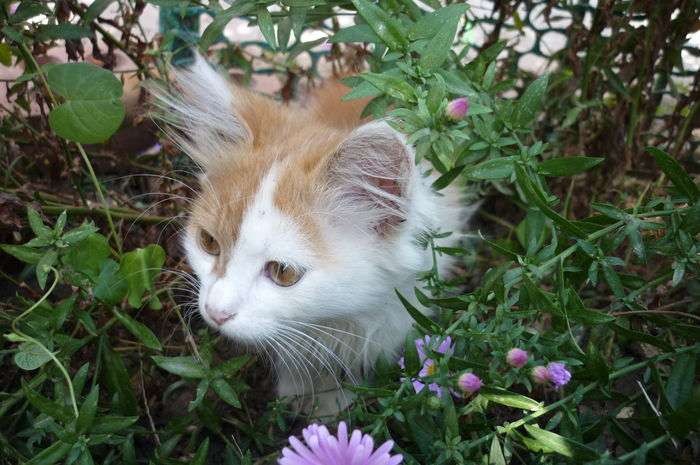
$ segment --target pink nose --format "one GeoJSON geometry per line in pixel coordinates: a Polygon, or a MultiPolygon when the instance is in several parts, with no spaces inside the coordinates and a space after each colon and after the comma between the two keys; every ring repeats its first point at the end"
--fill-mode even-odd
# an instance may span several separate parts
{"type": "Polygon", "coordinates": [[[233,318],[235,314],[228,313],[221,310],[216,309],[209,305],[206,305],[206,313],[217,325],[221,326],[227,321],[233,318]]]}

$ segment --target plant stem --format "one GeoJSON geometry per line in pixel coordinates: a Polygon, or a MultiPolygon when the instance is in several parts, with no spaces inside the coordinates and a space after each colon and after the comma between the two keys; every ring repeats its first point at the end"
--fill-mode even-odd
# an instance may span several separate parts
{"type": "MultiPolygon", "coordinates": [[[[96,176],[91,163],[81,143],[75,142],[76,145],[87,168],[89,173],[98,197],[103,206],[103,210],[106,217],[118,251],[120,256],[122,252],[122,248],[121,239],[116,230],[109,208],[98,180],[96,176]]],[[[31,62],[37,73],[53,106],[58,106],[58,103],[50,88],[46,77],[43,71],[34,58],[31,52],[25,44],[21,43],[21,47],[27,57],[31,62]]]]}
{"type": "Polygon", "coordinates": [[[23,341],[32,343],[39,347],[42,351],[46,353],[57,366],[66,380],[68,386],[75,417],[77,418],[79,415],[75,393],[70,376],[65,367],[50,350],[39,341],[21,331],[17,326],[20,320],[28,315],[44,302],[57,286],[60,278],[60,273],[52,266],[51,270],[54,274],[54,280],[52,284],[45,294],[37,301],[25,311],[15,318],[12,322],[11,327],[15,334],[20,337],[23,341]]]}

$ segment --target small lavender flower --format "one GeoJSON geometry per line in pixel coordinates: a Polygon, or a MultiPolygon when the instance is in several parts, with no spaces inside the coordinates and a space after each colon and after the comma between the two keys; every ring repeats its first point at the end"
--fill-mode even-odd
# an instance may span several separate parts
{"type": "Polygon", "coordinates": [[[546,384],[549,380],[548,376],[547,367],[539,365],[534,367],[531,371],[531,376],[533,380],[536,384],[546,384]]]}
{"type": "Polygon", "coordinates": [[[302,431],[304,442],[292,436],[289,440],[292,449],[285,447],[282,451],[282,456],[278,461],[278,465],[399,465],[403,459],[402,455],[389,455],[390,451],[394,445],[393,441],[387,441],[375,450],[373,438],[357,429],[353,431],[349,439],[346,423],[340,422],[336,436],[331,435],[324,425],[313,424],[302,431]]]}
{"type": "Polygon", "coordinates": [[[460,97],[449,102],[445,110],[447,117],[453,120],[459,120],[465,117],[468,112],[469,108],[469,101],[467,97],[460,97]]]}
{"type": "Polygon", "coordinates": [[[565,385],[569,382],[571,378],[571,374],[566,368],[564,363],[558,362],[550,362],[547,366],[547,378],[557,389],[565,385]]]}
{"type": "MultiPolygon", "coordinates": [[[[432,359],[427,358],[425,346],[431,344],[431,336],[426,335],[424,338],[416,339],[415,343],[419,359],[423,364],[421,369],[418,374],[419,377],[425,377],[434,375],[436,371],[437,367],[432,359]]],[[[454,348],[452,342],[451,337],[447,336],[438,346],[435,352],[442,354],[450,353],[454,348]]],[[[427,388],[439,397],[442,395],[442,388],[436,383],[430,383],[427,388]]],[[[415,392],[420,393],[426,384],[418,380],[413,380],[412,382],[415,392]]],[[[401,368],[405,369],[405,363],[403,358],[398,361],[401,368]]]]}
{"type": "Polygon", "coordinates": [[[472,373],[464,372],[458,379],[457,383],[461,390],[468,394],[472,394],[477,391],[482,387],[483,383],[481,379],[476,375],[472,373]]]}
{"type": "Polygon", "coordinates": [[[519,348],[512,348],[507,354],[506,359],[508,364],[515,368],[521,368],[527,363],[528,359],[528,354],[526,351],[519,348]]]}

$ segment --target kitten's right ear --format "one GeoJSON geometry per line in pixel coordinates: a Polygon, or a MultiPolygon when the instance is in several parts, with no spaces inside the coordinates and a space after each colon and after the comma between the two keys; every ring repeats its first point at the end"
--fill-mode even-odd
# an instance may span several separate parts
{"type": "Polygon", "coordinates": [[[242,90],[238,89],[209,65],[201,55],[195,54],[196,58],[195,63],[189,68],[174,71],[172,87],[168,89],[162,85],[148,84],[148,90],[155,98],[155,103],[159,110],[157,117],[167,123],[166,133],[206,172],[228,149],[237,145],[251,142],[253,134],[236,107],[244,104],[248,97],[242,90]]]}

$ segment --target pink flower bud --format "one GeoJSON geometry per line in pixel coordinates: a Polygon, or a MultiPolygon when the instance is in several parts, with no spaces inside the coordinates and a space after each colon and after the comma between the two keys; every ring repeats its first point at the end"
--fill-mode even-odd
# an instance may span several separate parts
{"type": "Polygon", "coordinates": [[[549,380],[547,369],[546,367],[540,365],[535,367],[531,371],[531,376],[533,381],[537,384],[546,384],[549,380]]]}
{"type": "Polygon", "coordinates": [[[459,120],[465,117],[468,112],[469,108],[469,101],[467,97],[462,97],[453,100],[449,102],[446,108],[446,113],[447,117],[453,120],[459,120]]]}
{"type": "Polygon", "coordinates": [[[508,364],[515,368],[521,368],[527,363],[528,359],[528,354],[526,351],[519,348],[513,348],[507,353],[506,360],[508,364]]]}
{"type": "Polygon", "coordinates": [[[458,379],[457,383],[461,390],[468,394],[471,394],[477,391],[482,387],[483,383],[481,379],[473,373],[465,372],[458,379]]]}

